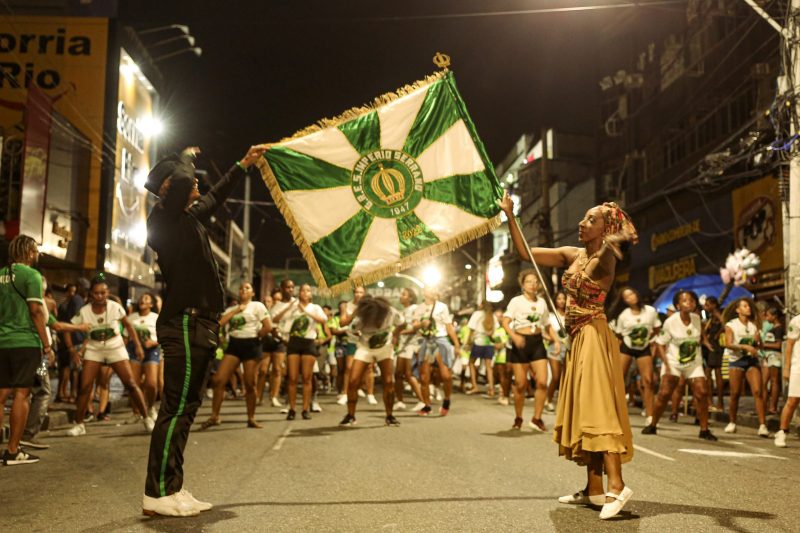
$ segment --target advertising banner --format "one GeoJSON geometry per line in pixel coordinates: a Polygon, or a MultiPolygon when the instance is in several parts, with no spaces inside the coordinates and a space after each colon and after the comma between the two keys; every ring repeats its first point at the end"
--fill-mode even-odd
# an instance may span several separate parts
{"type": "Polygon", "coordinates": [[[146,255],[147,233],[146,221],[149,210],[149,197],[144,184],[154,156],[154,136],[156,132],[155,107],[156,94],[152,86],[126,51],[122,49],[120,53],[120,72],[118,93],[116,129],[116,144],[113,201],[111,212],[111,237],[107,247],[105,269],[114,274],[151,287],[155,281],[152,259],[146,255]]]}
{"type": "Polygon", "coordinates": [[[734,229],[735,249],[746,248],[758,255],[761,260],[760,271],[765,272],[783,269],[783,250],[782,217],[778,180],[770,176],[750,183],[733,191],[731,198],[734,220],[734,229]]]}
{"type": "MultiPolygon", "coordinates": [[[[89,144],[90,150],[88,211],[80,214],[88,220],[85,252],[80,259],[88,269],[95,266],[99,223],[101,168],[103,149],[103,128],[108,40],[108,20],[103,18],[16,16],[0,16],[0,126],[10,139],[16,126],[23,122],[23,117],[28,101],[28,89],[32,86],[38,87],[50,98],[53,107],[67,124],[53,124],[54,128],[63,125],[62,131],[69,131],[70,123],[80,132],[82,141],[89,144]]],[[[41,220],[37,225],[41,234],[41,220]]]]}

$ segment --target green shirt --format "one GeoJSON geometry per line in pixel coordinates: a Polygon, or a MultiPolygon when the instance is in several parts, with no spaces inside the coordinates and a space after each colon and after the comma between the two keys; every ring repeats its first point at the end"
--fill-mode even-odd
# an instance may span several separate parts
{"type": "Polygon", "coordinates": [[[42,344],[31,317],[28,307],[28,302],[38,302],[44,306],[41,274],[32,268],[22,264],[13,264],[13,275],[9,275],[9,267],[0,268],[0,348],[41,348],[42,344]]]}

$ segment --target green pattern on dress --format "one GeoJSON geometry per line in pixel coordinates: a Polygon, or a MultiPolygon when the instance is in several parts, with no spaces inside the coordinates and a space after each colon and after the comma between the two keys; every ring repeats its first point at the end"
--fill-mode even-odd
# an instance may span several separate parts
{"type": "Polygon", "coordinates": [[[678,362],[683,365],[688,364],[695,360],[699,343],[695,340],[687,340],[680,343],[679,349],[678,362]]]}
{"type": "Polygon", "coordinates": [[[291,337],[304,337],[309,328],[311,322],[310,317],[306,315],[303,315],[296,318],[292,323],[289,333],[291,337]]]}

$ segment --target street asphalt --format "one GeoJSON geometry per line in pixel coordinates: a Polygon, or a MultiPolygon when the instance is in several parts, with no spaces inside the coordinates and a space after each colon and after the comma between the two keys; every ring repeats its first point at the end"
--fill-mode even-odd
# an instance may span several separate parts
{"type": "MultiPolygon", "coordinates": [[[[351,531],[355,532],[612,531],[800,531],[795,495],[800,474],[800,440],[792,435],[789,448],[780,450],[748,428],[727,436],[718,423],[711,428],[721,440],[712,444],[697,438],[698,427],[685,423],[661,422],[658,436],[642,436],[643,417],[633,414],[635,457],[623,470],[626,483],[635,493],[618,519],[600,522],[597,509],[559,504],[556,498],[584,487],[586,471],[558,457],[552,434],[536,433],[526,426],[521,432],[511,430],[514,408],[501,406],[492,400],[455,394],[450,414],[444,418],[399,412],[401,427],[384,427],[382,405],[370,406],[361,398],[355,428],[338,428],[344,409],[334,403],[335,396],[321,396],[322,412],[309,421],[286,422],[275,407],[258,407],[258,417],[266,426],[262,429],[246,429],[245,402],[229,400],[223,406],[223,425],[199,432],[199,425],[209,414],[210,402],[204,402],[186,448],[185,485],[196,497],[215,503],[214,509],[194,518],[146,518],[140,510],[149,438],[139,425],[119,425],[129,413],[115,413],[110,422],[88,424],[86,437],[69,438],[59,429],[41,435],[52,447],[39,453],[42,459],[38,464],[0,468],[0,531],[108,532],[113,531],[351,531]]],[[[525,418],[532,416],[532,403],[527,400],[525,418]]],[[[549,429],[554,416],[544,415],[549,429]]]]}

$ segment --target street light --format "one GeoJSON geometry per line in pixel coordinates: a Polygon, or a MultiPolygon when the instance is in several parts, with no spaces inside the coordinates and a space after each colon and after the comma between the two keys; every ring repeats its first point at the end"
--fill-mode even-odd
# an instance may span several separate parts
{"type": "Polygon", "coordinates": [[[159,41],[150,45],[147,45],[148,48],[153,48],[167,44],[173,42],[184,40],[188,42],[189,46],[193,47],[196,40],[194,36],[187,34],[183,34],[178,36],[159,41]]]}
{"type": "Polygon", "coordinates": [[[426,287],[433,287],[437,286],[440,282],[442,277],[441,271],[434,265],[430,265],[422,272],[422,277],[426,287]]]}
{"type": "Polygon", "coordinates": [[[185,34],[189,34],[189,27],[185,25],[172,24],[172,25],[163,26],[139,31],[137,32],[141,35],[165,31],[172,29],[176,29],[180,31],[185,34]]]}
{"type": "Polygon", "coordinates": [[[202,54],[202,49],[199,47],[195,47],[193,48],[189,48],[173,52],[154,58],[154,62],[156,62],[188,52],[192,52],[199,58],[202,54]]]}

